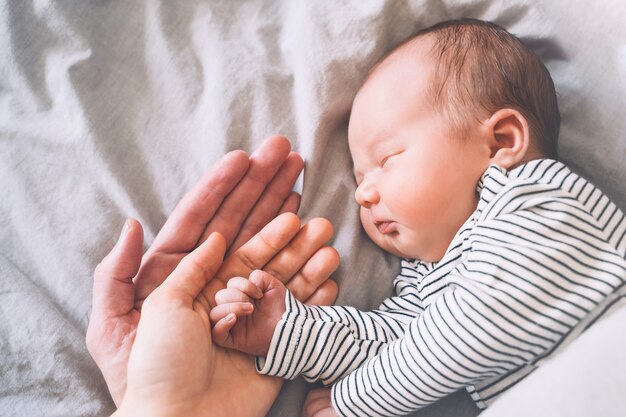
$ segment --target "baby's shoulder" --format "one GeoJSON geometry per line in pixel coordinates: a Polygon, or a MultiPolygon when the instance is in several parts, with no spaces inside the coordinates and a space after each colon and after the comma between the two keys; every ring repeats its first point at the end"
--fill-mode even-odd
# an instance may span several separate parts
{"type": "Polygon", "coordinates": [[[544,208],[550,210],[576,210],[581,213],[585,213],[597,220],[602,216],[603,211],[613,204],[610,200],[600,189],[559,161],[546,159],[530,161],[511,170],[507,170],[495,165],[490,166],[481,179],[479,208],[484,219],[520,211],[524,211],[535,208],[544,208]]]}
{"type": "Polygon", "coordinates": [[[508,171],[494,165],[490,167],[482,178],[482,187],[479,206],[475,216],[475,226],[492,225],[503,228],[512,233],[522,233],[526,230],[540,230],[544,233],[553,233],[557,230],[565,230],[573,236],[591,236],[619,249],[626,244],[623,238],[626,221],[624,214],[600,189],[559,161],[544,159],[531,161],[508,171]]]}

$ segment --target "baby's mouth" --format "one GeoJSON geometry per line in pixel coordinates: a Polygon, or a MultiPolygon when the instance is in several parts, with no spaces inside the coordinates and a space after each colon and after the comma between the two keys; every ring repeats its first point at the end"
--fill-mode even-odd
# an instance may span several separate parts
{"type": "Polygon", "coordinates": [[[380,233],[386,235],[397,231],[396,223],[392,221],[377,221],[373,223],[380,233]]]}

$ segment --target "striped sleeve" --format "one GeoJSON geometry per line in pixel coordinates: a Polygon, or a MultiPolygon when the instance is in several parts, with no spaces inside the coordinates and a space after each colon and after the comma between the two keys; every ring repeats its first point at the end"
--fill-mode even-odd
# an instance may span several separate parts
{"type": "Polygon", "coordinates": [[[388,416],[403,415],[429,404],[461,388],[517,371],[549,354],[585,316],[626,280],[625,260],[607,243],[606,234],[594,219],[580,211],[558,207],[552,202],[544,206],[536,206],[503,214],[475,226],[468,238],[465,258],[449,275],[449,285],[409,326],[405,335],[380,349],[380,353],[333,386],[332,395],[334,407],[342,416],[388,416]]]}
{"type": "Polygon", "coordinates": [[[268,354],[265,358],[257,358],[257,370],[261,373],[292,379],[300,375],[310,382],[319,380],[326,385],[331,384],[360,366],[369,358],[377,354],[383,346],[403,335],[407,325],[419,315],[423,310],[420,300],[416,295],[414,269],[407,268],[403,260],[402,271],[395,281],[397,296],[387,299],[378,310],[363,312],[351,307],[337,306],[329,307],[307,306],[296,300],[291,293],[287,292],[286,299],[286,311],[275,330],[268,354]]]}

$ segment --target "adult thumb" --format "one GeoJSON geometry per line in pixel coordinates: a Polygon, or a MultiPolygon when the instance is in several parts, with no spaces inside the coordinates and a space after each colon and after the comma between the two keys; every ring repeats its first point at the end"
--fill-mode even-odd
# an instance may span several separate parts
{"type": "Polygon", "coordinates": [[[198,247],[183,258],[179,264],[171,274],[166,279],[162,285],[153,292],[156,293],[184,294],[188,301],[193,301],[214,277],[217,271],[221,266],[226,249],[226,242],[224,238],[220,233],[214,232],[198,247]]]}
{"type": "Polygon", "coordinates": [[[137,273],[140,265],[143,252],[143,230],[140,223],[134,219],[127,219],[115,246],[96,268],[94,275],[93,300],[93,312],[101,312],[108,316],[114,316],[126,314],[134,307],[134,291],[133,278],[137,273]]]}

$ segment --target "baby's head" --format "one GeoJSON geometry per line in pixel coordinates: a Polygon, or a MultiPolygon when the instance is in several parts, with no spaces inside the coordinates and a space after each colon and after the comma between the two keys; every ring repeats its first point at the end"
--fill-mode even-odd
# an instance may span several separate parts
{"type": "Polygon", "coordinates": [[[442,22],[422,31],[395,49],[373,68],[354,100],[349,122],[349,142],[357,184],[356,199],[361,207],[361,221],[368,235],[382,248],[399,256],[430,261],[439,261],[458,230],[476,208],[478,200],[476,189],[481,176],[492,163],[508,169],[537,158],[556,158],[556,146],[559,128],[559,115],[553,82],[546,68],[536,56],[515,37],[494,24],[472,20],[442,22]]]}

